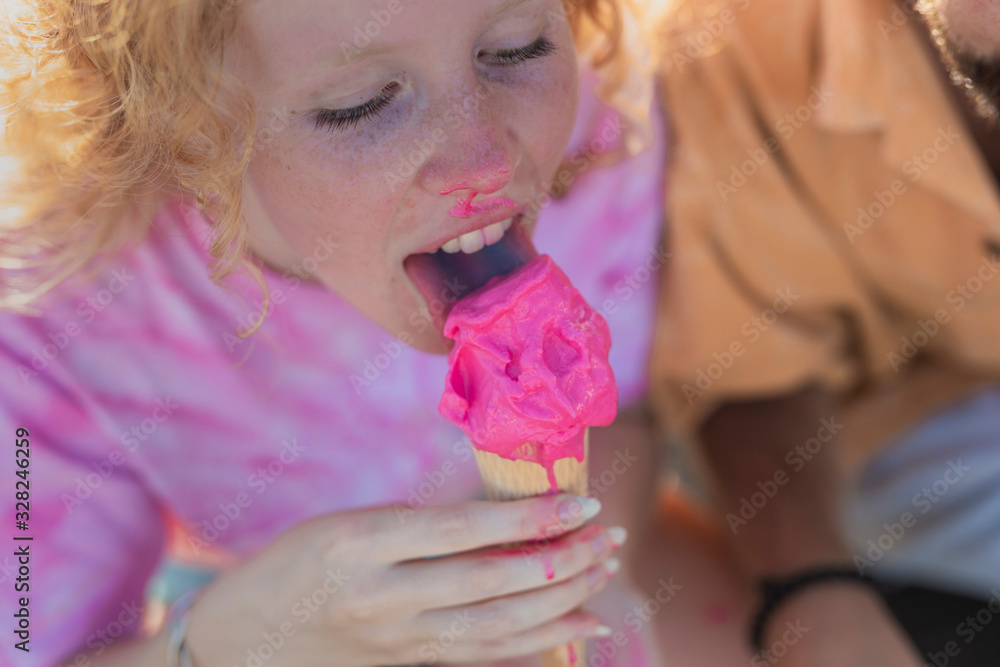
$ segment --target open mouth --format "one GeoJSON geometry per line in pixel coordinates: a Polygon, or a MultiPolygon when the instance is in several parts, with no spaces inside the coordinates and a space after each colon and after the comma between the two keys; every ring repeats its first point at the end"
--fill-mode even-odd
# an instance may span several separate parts
{"type": "Polygon", "coordinates": [[[436,330],[442,334],[445,321],[454,303],[486,284],[492,278],[510,273],[537,255],[530,237],[525,229],[523,213],[508,219],[450,240],[433,252],[409,255],[404,261],[404,269],[424,299],[436,330]]]}

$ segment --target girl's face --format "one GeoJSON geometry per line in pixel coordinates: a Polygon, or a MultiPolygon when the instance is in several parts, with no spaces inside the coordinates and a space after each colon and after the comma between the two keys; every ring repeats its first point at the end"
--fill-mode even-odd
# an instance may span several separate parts
{"type": "Polygon", "coordinates": [[[578,87],[575,46],[559,0],[249,0],[241,6],[237,28],[226,50],[225,67],[247,85],[258,106],[258,131],[246,180],[245,211],[252,251],[270,266],[319,281],[340,294],[381,326],[420,349],[443,353],[447,348],[431,312],[440,313],[441,304],[421,295],[404,263],[407,257],[440,249],[473,253],[485,243],[494,243],[511,222],[532,230],[544,182],[553,178],[569,139],[576,111],[578,87]]]}

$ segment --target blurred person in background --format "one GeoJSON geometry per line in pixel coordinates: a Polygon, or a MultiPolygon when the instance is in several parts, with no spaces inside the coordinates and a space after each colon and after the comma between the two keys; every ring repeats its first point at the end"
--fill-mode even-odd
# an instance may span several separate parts
{"type": "Polygon", "coordinates": [[[668,248],[673,256],[664,274],[653,362],[653,394],[665,425],[690,443],[711,478],[722,532],[727,534],[754,589],[754,611],[743,621],[748,635],[756,633],[759,664],[819,667],[997,664],[1000,611],[1000,133],[996,125],[1000,77],[1000,3],[977,0],[928,0],[915,5],[887,0],[731,0],[681,3],[665,29],[661,82],[676,138],[670,165],[668,248]]]}

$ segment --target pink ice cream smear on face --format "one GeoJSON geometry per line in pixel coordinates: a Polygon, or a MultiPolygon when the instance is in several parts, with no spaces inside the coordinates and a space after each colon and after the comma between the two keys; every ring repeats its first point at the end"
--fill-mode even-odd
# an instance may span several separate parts
{"type": "Polygon", "coordinates": [[[446,321],[444,334],[455,340],[439,412],[466,432],[477,448],[510,459],[527,459],[545,466],[555,489],[552,467],[556,460],[572,457],[581,462],[584,457],[584,435],[586,427],[610,425],[617,414],[618,392],[608,358],[611,343],[609,328],[603,317],[591,308],[548,255],[539,255],[510,275],[493,278],[485,286],[456,303],[446,321]]]}
{"type": "Polygon", "coordinates": [[[459,198],[456,205],[449,211],[449,215],[460,218],[467,218],[473,215],[492,211],[501,208],[517,208],[518,204],[509,198],[503,197],[492,198],[485,201],[473,202],[473,198],[479,193],[473,192],[466,198],[459,198]]]}

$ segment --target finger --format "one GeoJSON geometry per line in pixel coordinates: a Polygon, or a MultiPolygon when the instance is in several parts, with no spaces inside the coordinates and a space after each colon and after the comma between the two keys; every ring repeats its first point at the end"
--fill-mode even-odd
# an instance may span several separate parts
{"type": "Polygon", "coordinates": [[[526,543],[500,548],[491,548],[430,560],[398,563],[384,573],[387,590],[405,591],[405,604],[418,611],[464,605],[547,586],[566,580],[608,557],[626,539],[625,529],[618,527],[609,529],[599,525],[591,525],[552,540],[526,543]]]}
{"type": "Polygon", "coordinates": [[[432,636],[440,633],[459,617],[468,618],[469,626],[462,641],[480,641],[499,640],[509,636],[522,633],[550,622],[581,606],[593,595],[602,589],[620,567],[618,559],[611,558],[570,579],[551,586],[455,609],[438,609],[420,614],[414,620],[423,635],[432,636]]]}
{"type": "Polygon", "coordinates": [[[564,494],[504,502],[472,501],[449,506],[411,510],[400,506],[371,511],[364,514],[369,523],[363,531],[378,538],[366,545],[366,552],[387,563],[452,554],[500,544],[550,538],[577,528],[600,511],[600,501],[564,494]]]}
{"type": "Polygon", "coordinates": [[[596,615],[589,611],[579,610],[531,630],[497,640],[487,640],[455,643],[451,648],[439,652],[438,661],[446,663],[476,661],[501,660],[535,654],[567,644],[578,639],[585,639],[596,636],[605,636],[611,632],[596,615]]]}

